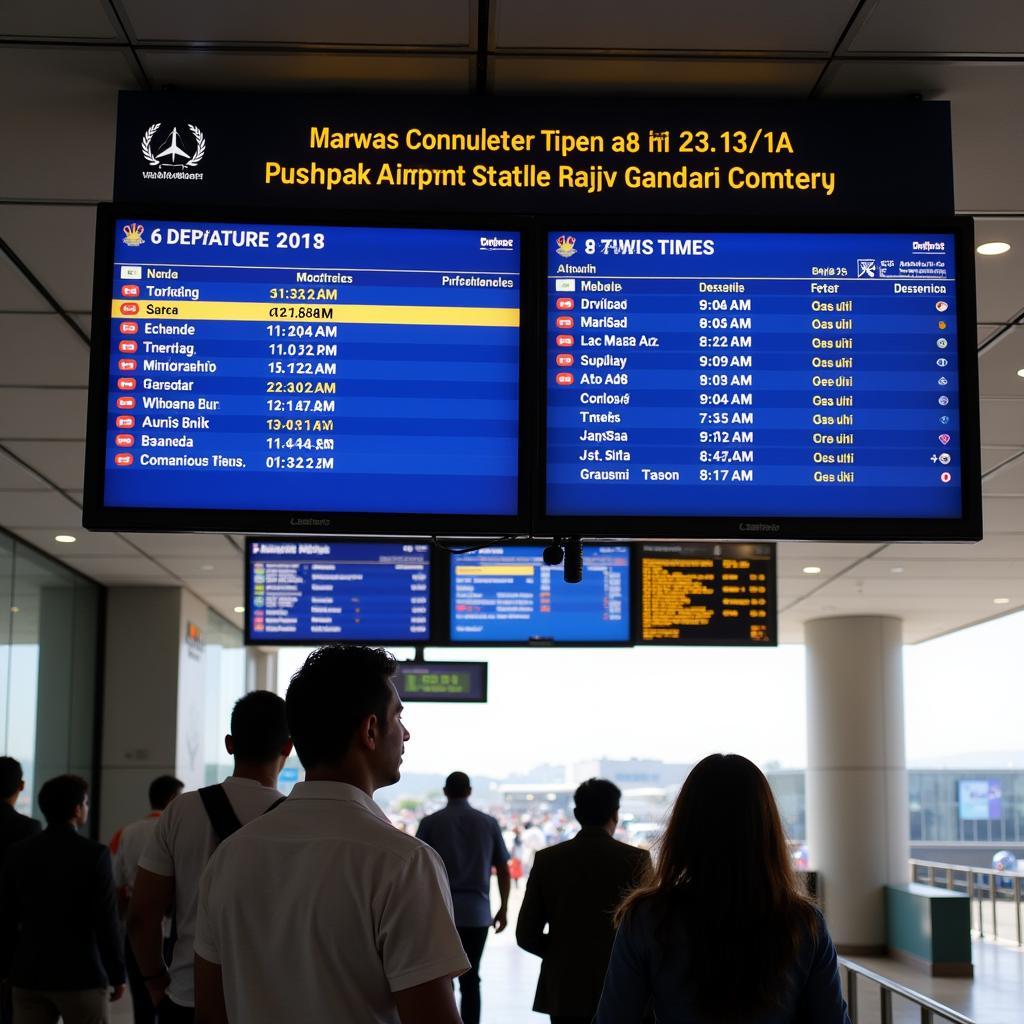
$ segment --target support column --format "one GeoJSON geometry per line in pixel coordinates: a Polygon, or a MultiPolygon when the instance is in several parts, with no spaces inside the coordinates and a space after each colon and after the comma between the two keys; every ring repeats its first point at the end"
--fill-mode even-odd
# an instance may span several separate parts
{"type": "Polygon", "coordinates": [[[884,951],[886,936],[883,885],[909,881],[909,816],[904,727],[901,620],[880,616],[818,619],[805,623],[807,696],[808,764],[806,779],[807,831],[810,868],[821,873],[826,919],[839,951],[863,955],[884,951]]]}

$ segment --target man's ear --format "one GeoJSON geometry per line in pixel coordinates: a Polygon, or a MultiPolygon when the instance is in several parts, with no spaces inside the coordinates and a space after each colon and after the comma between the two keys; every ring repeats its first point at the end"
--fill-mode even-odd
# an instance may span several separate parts
{"type": "Polygon", "coordinates": [[[233,737],[228,733],[224,738],[224,742],[225,748],[228,754],[234,756],[234,744],[233,737]]]}
{"type": "Polygon", "coordinates": [[[380,724],[377,715],[371,713],[364,718],[357,733],[357,737],[364,746],[371,750],[375,750],[380,734],[380,724]]]}
{"type": "Polygon", "coordinates": [[[19,783],[17,792],[19,793],[23,792],[25,788],[25,782],[23,778],[19,783]]]}

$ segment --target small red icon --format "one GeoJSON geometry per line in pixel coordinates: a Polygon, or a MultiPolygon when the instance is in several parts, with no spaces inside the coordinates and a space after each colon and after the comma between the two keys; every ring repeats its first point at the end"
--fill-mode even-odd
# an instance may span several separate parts
{"type": "Polygon", "coordinates": [[[947,445],[951,442],[951,437],[948,433],[944,433],[939,435],[938,439],[942,445],[947,445]]]}
{"type": "Polygon", "coordinates": [[[120,312],[125,315],[136,315],[139,311],[139,304],[135,302],[123,302],[120,307],[120,312]]]}
{"type": "Polygon", "coordinates": [[[572,385],[575,379],[573,374],[568,372],[557,373],[556,378],[556,384],[563,386],[572,385]]]}
{"type": "Polygon", "coordinates": [[[563,334],[556,337],[556,345],[559,347],[572,347],[574,343],[573,336],[563,334]]]}
{"type": "Polygon", "coordinates": [[[560,297],[556,299],[556,309],[561,311],[574,310],[574,299],[570,297],[560,297]]]}
{"type": "Polygon", "coordinates": [[[134,378],[118,378],[117,383],[118,389],[124,391],[135,390],[137,383],[134,378]]]}
{"type": "Polygon", "coordinates": [[[127,298],[136,298],[140,296],[140,286],[133,284],[126,284],[121,286],[121,296],[127,298]]]}
{"type": "Polygon", "coordinates": [[[126,448],[134,446],[135,440],[133,434],[119,434],[115,436],[115,445],[120,448],[126,448]]]}
{"type": "Polygon", "coordinates": [[[139,329],[138,323],[130,321],[128,322],[124,322],[120,324],[120,332],[123,334],[136,334],[139,329]]]}
{"type": "Polygon", "coordinates": [[[132,396],[119,396],[116,401],[116,405],[118,409],[134,409],[136,406],[136,399],[132,396]]]}
{"type": "Polygon", "coordinates": [[[952,478],[951,473],[947,472],[943,472],[940,476],[940,478],[943,483],[947,483],[951,482],[952,478]]]}
{"type": "Polygon", "coordinates": [[[121,415],[116,417],[115,422],[115,426],[119,429],[132,429],[135,425],[135,417],[131,415],[121,415]]]}
{"type": "Polygon", "coordinates": [[[574,356],[570,353],[559,353],[556,357],[556,365],[560,367],[568,367],[574,365],[574,356]]]}
{"type": "Polygon", "coordinates": [[[560,329],[571,329],[574,325],[574,318],[569,316],[560,316],[556,318],[556,327],[560,329]]]}
{"type": "Polygon", "coordinates": [[[131,354],[138,351],[138,343],[133,340],[121,340],[118,345],[118,350],[122,353],[131,354]]]}
{"type": "Polygon", "coordinates": [[[134,460],[133,454],[129,453],[118,453],[114,455],[113,461],[115,465],[123,467],[132,465],[134,460]]]}
{"type": "Polygon", "coordinates": [[[137,370],[137,360],[129,358],[123,358],[118,360],[118,370],[124,372],[131,372],[137,370]]]}

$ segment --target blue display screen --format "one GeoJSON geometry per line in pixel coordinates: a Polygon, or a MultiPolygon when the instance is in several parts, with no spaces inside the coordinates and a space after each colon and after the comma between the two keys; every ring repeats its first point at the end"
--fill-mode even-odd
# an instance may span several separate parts
{"type": "Polygon", "coordinates": [[[518,469],[520,236],[517,232],[368,227],[326,227],[121,219],[115,225],[104,484],[106,506],[179,509],[236,509],[365,513],[515,515],[518,511],[518,469]]]}
{"type": "Polygon", "coordinates": [[[953,234],[578,232],[568,230],[548,235],[547,343],[547,514],[554,516],[734,516],[955,519],[962,515],[961,446],[954,239],[953,234]]]}
{"type": "Polygon", "coordinates": [[[490,547],[474,553],[451,556],[451,580],[450,637],[451,642],[494,643],[556,642],[577,643],[627,643],[630,638],[629,584],[630,550],[624,546],[585,546],[583,580],[576,584],[565,584],[563,567],[544,565],[541,546],[490,547]]]}
{"type": "Polygon", "coordinates": [[[487,700],[487,664],[483,662],[410,662],[399,662],[393,679],[399,698],[404,702],[480,703],[487,700]]]}
{"type": "Polygon", "coordinates": [[[425,642],[429,636],[430,553],[429,544],[335,542],[267,539],[250,541],[247,612],[250,638],[254,643],[303,642],[314,644],[330,641],[425,642]]]}

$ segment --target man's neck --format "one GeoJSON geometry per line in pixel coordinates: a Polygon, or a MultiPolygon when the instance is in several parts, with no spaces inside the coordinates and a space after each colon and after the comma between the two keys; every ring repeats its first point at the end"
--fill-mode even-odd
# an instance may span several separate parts
{"type": "Polygon", "coordinates": [[[345,761],[340,763],[331,765],[321,765],[307,770],[305,777],[307,782],[335,782],[350,785],[359,789],[371,798],[377,786],[370,772],[366,766],[345,761]]]}
{"type": "Polygon", "coordinates": [[[19,794],[20,796],[19,792],[15,792],[15,793],[8,797],[4,798],[3,802],[15,809],[19,794]]]}
{"type": "Polygon", "coordinates": [[[278,761],[264,763],[244,762],[236,759],[233,772],[231,777],[252,780],[267,788],[276,788],[279,772],[278,761]]]}

